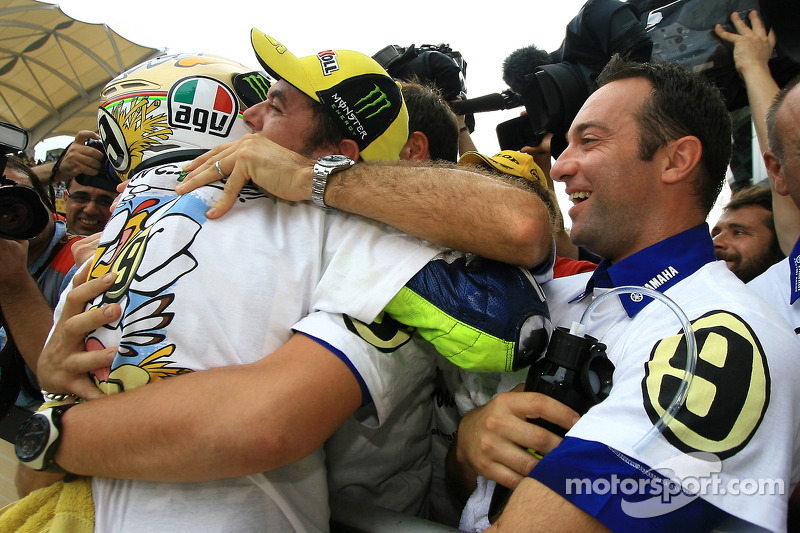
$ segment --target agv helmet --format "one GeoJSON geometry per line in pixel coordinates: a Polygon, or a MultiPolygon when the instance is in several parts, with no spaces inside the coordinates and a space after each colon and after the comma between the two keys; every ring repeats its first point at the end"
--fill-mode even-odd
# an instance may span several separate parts
{"type": "Polygon", "coordinates": [[[265,98],[269,83],[263,75],[237,62],[216,56],[201,54],[172,54],[152,59],[133,67],[110,81],[102,91],[98,116],[98,130],[111,165],[123,180],[128,178],[134,171],[165,162],[190,159],[220,144],[238,139],[251,131],[242,119],[243,103],[234,86],[243,86],[249,89],[246,99],[250,105],[265,98]]]}

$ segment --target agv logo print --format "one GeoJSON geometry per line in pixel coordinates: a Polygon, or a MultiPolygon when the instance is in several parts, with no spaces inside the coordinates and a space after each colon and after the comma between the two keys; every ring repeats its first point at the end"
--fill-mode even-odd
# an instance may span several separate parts
{"type": "Polygon", "coordinates": [[[212,78],[198,76],[186,78],[175,84],[169,93],[168,102],[168,112],[170,125],[175,128],[185,129],[224,137],[229,134],[238,111],[238,102],[230,89],[212,78]]]}

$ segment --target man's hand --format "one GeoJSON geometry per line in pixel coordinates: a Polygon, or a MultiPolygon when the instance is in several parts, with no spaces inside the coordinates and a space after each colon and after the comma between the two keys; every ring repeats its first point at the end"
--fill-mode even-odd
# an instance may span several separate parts
{"type": "MultiPolygon", "coordinates": [[[[542,455],[549,453],[561,442],[562,438],[539,426],[529,423],[526,419],[542,418],[569,430],[577,421],[579,417],[575,411],[547,396],[538,393],[522,392],[521,385],[510,392],[500,394],[487,404],[466,414],[460,423],[455,448],[455,460],[461,473],[459,477],[464,483],[466,488],[470,489],[467,479],[479,475],[513,489],[527,476],[539,460],[527,450],[531,449],[542,455]]],[[[450,467],[454,466],[451,455],[450,467]]]]}
{"type": "Polygon", "coordinates": [[[776,36],[772,28],[768,34],[756,10],[751,10],[749,14],[750,27],[741,17],[737,11],[731,15],[731,21],[736,29],[737,33],[728,32],[718,23],[715,28],[715,32],[720,38],[734,46],[733,55],[737,71],[744,77],[749,68],[765,68],[776,44],[776,36]]]}
{"type": "MultiPolygon", "coordinates": [[[[66,302],[59,320],[39,359],[36,374],[43,389],[53,393],[69,393],[85,399],[94,399],[104,396],[89,376],[89,372],[109,366],[113,360],[118,347],[109,347],[102,350],[86,351],[85,338],[88,333],[119,318],[121,310],[118,304],[113,304],[83,312],[88,303],[110,287],[117,275],[112,273],[76,286],[66,295],[66,302]]],[[[88,265],[74,276],[76,280],[86,279],[86,270],[88,265]]]]}
{"type": "Polygon", "coordinates": [[[43,472],[39,472],[31,469],[20,462],[17,465],[17,469],[15,477],[15,484],[19,498],[23,498],[35,490],[52,485],[54,483],[64,478],[65,474],[54,474],[43,472]]]}
{"type": "Polygon", "coordinates": [[[88,139],[100,139],[99,134],[86,130],[79,131],[73,142],[67,149],[59,165],[57,174],[53,182],[64,181],[82,174],[91,175],[96,175],[101,168],[103,158],[105,154],[94,148],[90,147],[85,144],[88,139]]]}
{"type": "Polygon", "coordinates": [[[532,156],[535,162],[545,174],[548,183],[548,187],[550,190],[554,190],[553,183],[550,174],[552,163],[551,143],[553,135],[552,133],[548,133],[543,138],[540,144],[536,146],[525,146],[520,149],[521,152],[526,153],[532,156]]]}
{"type": "Polygon", "coordinates": [[[9,284],[18,283],[19,276],[30,276],[27,270],[27,259],[29,244],[27,240],[18,240],[0,239],[0,264],[3,266],[0,269],[0,287],[9,284]]]}
{"type": "Polygon", "coordinates": [[[98,232],[82,239],[76,243],[71,248],[75,264],[79,267],[95,255],[100,237],[102,236],[102,232],[98,232]]]}
{"type": "Polygon", "coordinates": [[[207,214],[208,218],[219,218],[231,208],[243,187],[251,180],[270,194],[289,201],[302,201],[311,199],[311,180],[314,161],[281,146],[258,134],[250,134],[235,142],[218,146],[194,160],[183,168],[191,173],[176,188],[176,192],[184,194],[204,185],[220,180],[222,176],[215,166],[218,161],[220,171],[229,176],[225,184],[223,195],[207,214]]]}

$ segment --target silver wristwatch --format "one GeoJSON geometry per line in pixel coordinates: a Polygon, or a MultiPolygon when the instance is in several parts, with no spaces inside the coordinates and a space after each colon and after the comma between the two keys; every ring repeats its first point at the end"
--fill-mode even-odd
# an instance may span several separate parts
{"type": "Polygon", "coordinates": [[[349,168],[356,162],[346,156],[345,155],[327,155],[319,158],[313,168],[312,191],[312,200],[316,205],[325,210],[329,210],[332,208],[324,203],[324,196],[327,185],[327,180],[329,175],[349,168]]]}

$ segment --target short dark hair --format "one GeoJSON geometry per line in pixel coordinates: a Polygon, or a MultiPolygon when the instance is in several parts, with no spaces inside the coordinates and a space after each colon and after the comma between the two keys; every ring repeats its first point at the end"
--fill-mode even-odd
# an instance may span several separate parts
{"type": "Polygon", "coordinates": [[[14,170],[22,174],[27,178],[28,182],[23,184],[24,185],[35,189],[38,182],[38,178],[28,165],[27,166],[20,157],[13,155],[9,155],[7,159],[6,167],[14,170]]]}
{"type": "Polygon", "coordinates": [[[706,215],[710,212],[724,184],[731,155],[731,120],[724,101],[718,89],[706,78],[679,65],[671,63],[638,63],[625,60],[615,55],[603,70],[597,80],[599,87],[615,81],[633,78],[644,78],[650,81],[652,88],[651,96],[637,112],[640,133],[639,156],[642,160],[651,160],[656,151],[670,142],[688,135],[697,137],[703,146],[695,192],[706,215]]]}
{"type": "Polygon", "coordinates": [[[438,88],[415,79],[407,82],[402,82],[402,95],[408,109],[409,119],[409,133],[421,131],[428,139],[430,159],[445,161],[456,163],[458,158],[458,142],[459,130],[456,116],[444,99],[438,88]]]}
{"type": "Polygon", "coordinates": [[[751,186],[741,189],[734,193],[728,203],[724,206],[723,211],[734,211],[743,207],[754,205],[762,207],[771,212],[773,211],[772,200],[772,193],[770,187],[764,186],[751,186]]]}
{"type": "Polygon", "coordinates": [[[53,202],[46,191],[43,187],[38,177],[33,171],[20,157],[13,155],[9,155],[7,159],[6,168],[15,170],[27,177],[28,183],[20,184],[35,190],[48,210],[53,213],[57,211],[56,210],[53,202]]]}
{"type": "Polygon", "coordinates": [[[774,264],[785,257],[780,247],[776,231],[774,222],[772,198],[772,192],[769,186],[752,186],[741,189],[733,194],[730,200],[723,209],[725,213],[737,210],[746,207],[751,206],[762,207],[770,213],[764,218],[764,224],[770,231],[772,236],[769,243],[768,255],[772,257],[770,264],[774,264]]]}
{"type": "Polygon", "coordinates": [[[312,107],[313,119],[312,130],[308,138],[304,147],[304,152],[311,153],[319,147],[328,144],[338,145],[345,137],[335,115],[331,112],[322,103],[312,100],[312,107]]]}
{"type": "Polygon", "coordinates": [[[786,98],[788,94],[800,81],[800,76],[797,76],[789,82],[778,92],[768,110],[766,120],[768,139],[768,147],[776,156],[782,165],[785,163],[784,156],[783,144],[777,131],[776,123],[779,110],[786,98]]]}

